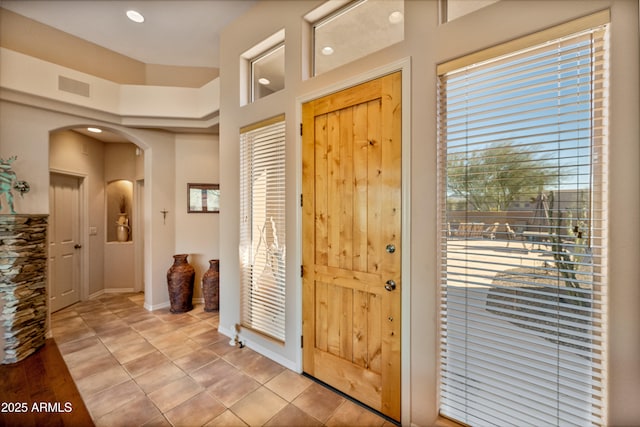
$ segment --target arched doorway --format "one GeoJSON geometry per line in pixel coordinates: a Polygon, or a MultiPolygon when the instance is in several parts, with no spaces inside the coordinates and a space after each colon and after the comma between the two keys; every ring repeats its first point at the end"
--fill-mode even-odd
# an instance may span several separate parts
{"type": "MultiPolygon", "coordinates": [[[[88,299],[104,293],[127,292],[140,292],[144,291],[144,181],[144,151],[130,138],[120,131],[105,127],[83,125],[52,130],[49,136],[49,166],[51,174],[77,177],[84,183],[79,190],[80,205],[77,222],[80,229],[76,252],[79,259],[80,290],[78,299],[88,299]],[[88,128],[101,129],[100,133],[91,132],[88,128]]],[[[56,272],[55,261],[50,266],[50,280],[66,280],[56,272]]],[[[55,224],[60,222],[55,216],[57,210],[49,209],[55,224]]],[[[63,308],[58,305],[51,305],[52,310],[63,308]]],[[[49,282],[50,289],[57,289],[54,283],[49,282]]]]}

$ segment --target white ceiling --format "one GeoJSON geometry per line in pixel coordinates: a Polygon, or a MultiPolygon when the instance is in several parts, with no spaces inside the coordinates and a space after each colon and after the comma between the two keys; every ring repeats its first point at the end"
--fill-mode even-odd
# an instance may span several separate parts
{"type": "Polygon", "coordinates": [[[150,64],[209,67],[219,67],[219,33],[228,24],[255,4],[257,0],[181,0],[177,1],[163,0],[82,0],[68,1],[46,0],[0,0],[0,6],[9,10],[145,63],[150,64]],[[145,23],[137,24],[129,20],[125,14],[131,8],[145,15],[145,23]]]}

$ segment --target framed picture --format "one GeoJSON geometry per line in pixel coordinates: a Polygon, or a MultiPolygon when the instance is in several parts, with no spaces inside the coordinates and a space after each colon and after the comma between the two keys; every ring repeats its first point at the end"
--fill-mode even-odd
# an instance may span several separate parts
{"type": "Polygon", "coordinates": [[[188,202],[187,211],[189,213],[219,213],[219,196],[220,192],[219,188],[219,184],[204,184],[188,183],[187,204],[188,202]]]}

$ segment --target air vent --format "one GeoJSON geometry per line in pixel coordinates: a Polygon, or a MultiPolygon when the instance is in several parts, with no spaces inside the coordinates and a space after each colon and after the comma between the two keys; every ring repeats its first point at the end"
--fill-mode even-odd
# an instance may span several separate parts
{"type": "Polygon", "coordinates": [[[90,84],[62,76],[59,76],[58,83],[59,81],[59,90],[87,97],[91,96],[90,95],[90,84]]]}

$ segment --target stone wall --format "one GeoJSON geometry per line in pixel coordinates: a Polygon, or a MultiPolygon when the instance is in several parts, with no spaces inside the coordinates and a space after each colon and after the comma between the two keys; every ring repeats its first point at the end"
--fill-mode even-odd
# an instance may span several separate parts
{"type": "Polygon", "coordinates": [[[2,364],[14,363],[25,358],[43,345],[45,341],[47,310],[46,285],[47,257],[47,215],[0,215],[0,332],[3,336],[0,340],[0,359],[2,364]]]}

